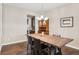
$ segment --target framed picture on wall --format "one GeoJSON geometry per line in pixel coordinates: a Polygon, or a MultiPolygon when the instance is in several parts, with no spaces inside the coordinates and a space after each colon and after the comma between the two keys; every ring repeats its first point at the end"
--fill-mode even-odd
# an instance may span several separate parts
{"type": "Polygon", "coordinates": [[[69,17],[60,18],[60,27],[73,27],[73,16],[69,17]]]}

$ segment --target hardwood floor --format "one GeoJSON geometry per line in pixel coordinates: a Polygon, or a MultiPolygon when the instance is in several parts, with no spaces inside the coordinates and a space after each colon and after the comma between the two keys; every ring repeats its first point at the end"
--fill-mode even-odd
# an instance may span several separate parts
{"type": "Polygon", "coordinates": [[[1,52],[0,50],[0,54],[1,56],[1,52]]]}
{"type": "Polygon", "coordinates": [[[22,42],[22,43],[13,44],[11,45],[7,45],[2,47],[1,55],[21,55],[19,54],[24,55],[26,54],[26,46],[27,46],[26,42],[22,42]]]}
{"type": "Polygon", "coordinates": [[[66,46],[62,48],[62,51],[63,55],[79,55],[79,50],[72,48],[66,46]]]}
{"type": "MultiPolygon", "coordinates": [[[[1,55],[26,55],[27,51],[26,52],[27,44],[26,42],[22,42],[22,43],[13,44],[4,46],[2,48],[1,55]]],[[[79,55],[79,50],[78,50],[68,47],[66,47],[66,46],[62,48],[62,51],[63,55],[79,55]]]]}

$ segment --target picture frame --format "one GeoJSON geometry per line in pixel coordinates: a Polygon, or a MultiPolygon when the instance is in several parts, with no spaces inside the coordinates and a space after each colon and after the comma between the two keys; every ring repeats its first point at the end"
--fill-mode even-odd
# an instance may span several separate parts
{"type": "Polygon", "coordinates": [[[69,17],[60,18],[60,27],[73,27],[73,16],[69,17]]]}

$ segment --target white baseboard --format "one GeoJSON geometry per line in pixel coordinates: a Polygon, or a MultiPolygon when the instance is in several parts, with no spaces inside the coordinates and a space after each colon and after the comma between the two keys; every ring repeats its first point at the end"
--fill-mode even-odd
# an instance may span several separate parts
{"type": "Polygon", "coordinates": [[[22,40],[20,41],[19,41],[7,43],[2,44],[2,46],[12,44],[23,42],[28,41],[26,40],[22,40]]]}
{"type": "Polygon", "coordinates": [[[74,46],[70,45],[65,45],[68,47],[69,47],[79,50],[79,47],[74,46]]]}

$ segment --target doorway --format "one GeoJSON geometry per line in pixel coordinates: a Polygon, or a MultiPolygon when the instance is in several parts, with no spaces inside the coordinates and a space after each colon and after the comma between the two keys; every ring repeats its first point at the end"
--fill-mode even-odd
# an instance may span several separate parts
{"type": "Polygon", "coordinates": [[[29,15],[27,15],[27,34],[28,34],[31,33],[29,34],[35,33],[35,16],[29,15]]]}

